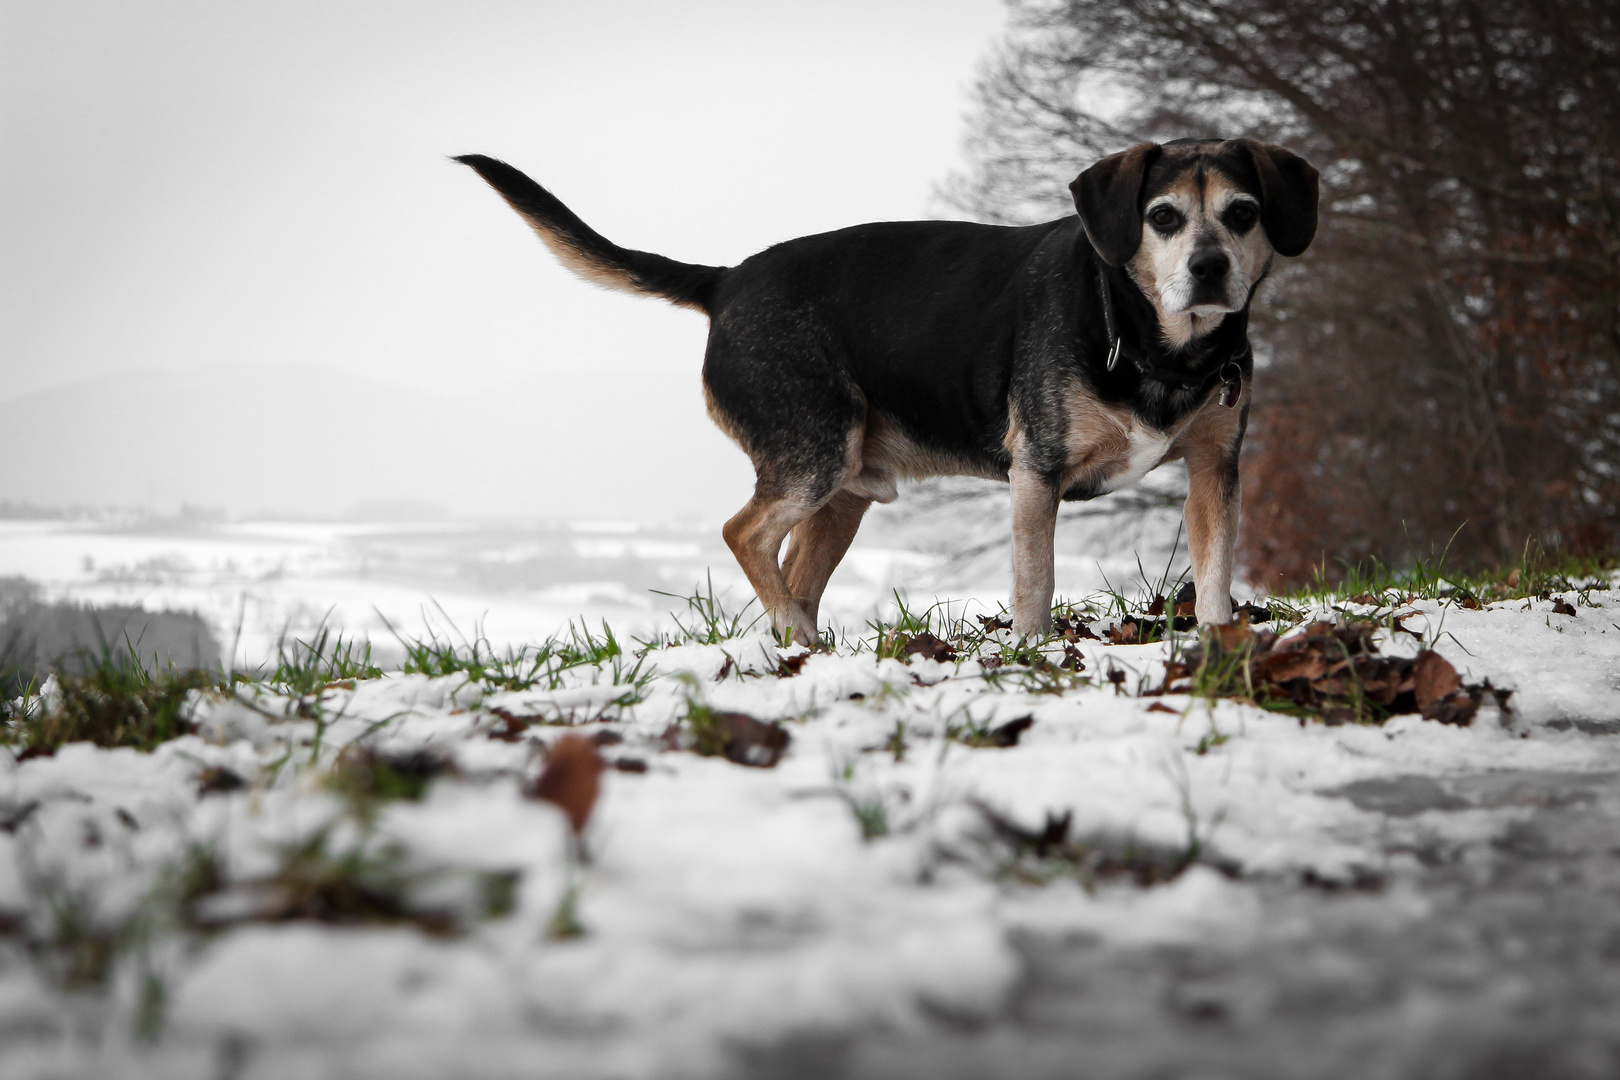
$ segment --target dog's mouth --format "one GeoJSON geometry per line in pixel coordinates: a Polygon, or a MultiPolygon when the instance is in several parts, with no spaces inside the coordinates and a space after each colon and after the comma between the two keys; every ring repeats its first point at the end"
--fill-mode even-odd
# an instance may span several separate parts
{"type": "Polygon", "coordinates": [[[1233,302],[1230,296],[1226,295],[1224,290],[1216,290],[1214,295],[1205,290],[1199,290],[1184,299],[1168,295],[1162,299],[1172,302],[1165,304],[1166,315],[1181,315],[1185,314],[1203,318],[1229,313],[1239,310],[1240,305],[1233,302]]]}
{"type": "Polygon", "coordinates": [[[1239,297],[1246,291],[1237,287],[1239,283],[1229,276],[1224,276],[1218,281],[1196,281],[1190,273],[1176,276],[1160,293],[1163,309],[1167,315],[1190,315],[1202,318],[1234,312],[1242,307],[1239,297]]]}
{"type": "Polygon", "coordinates": [[[1196,316],[1205,317],[1217,314],[1229,313],[1238,310],[1237,306],[1233,304],[1228,296],[1222,295],[1213,296],[1203,295],[1195,295],[1183,311],[1196,316]]]}

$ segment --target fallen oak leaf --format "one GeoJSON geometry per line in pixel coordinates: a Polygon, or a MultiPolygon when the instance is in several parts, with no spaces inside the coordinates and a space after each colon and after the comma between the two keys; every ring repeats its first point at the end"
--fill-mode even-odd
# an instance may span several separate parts
{"type": "Polygon", "coordinates": [[[1157,712],[1180,716],[1181,715],[1179,711],[1160,702],[1154,702],[1147,707],[1147,712],[1157,712]]]}
{"type": "Polygon", "coordinates": [[[1576,608],[1568,603],[1560,597],[1555,600],[1552,607],[1552,611],[1559,614],[1571,616],[1578,616],[1576,608]]]}

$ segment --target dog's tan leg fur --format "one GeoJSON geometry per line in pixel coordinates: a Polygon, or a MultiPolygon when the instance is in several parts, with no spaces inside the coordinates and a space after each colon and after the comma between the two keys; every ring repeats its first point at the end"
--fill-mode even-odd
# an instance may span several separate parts
{"type": "Polygon", "coordinates": [[[813,627],[817,621],[821,596],[831,575],[847,551],[872,500],[842,489],[812,516],[795,527],[790,536],[788,549],[782,567],[792,596],[805,612],[813,627]]]}
{"type": "Polygon", "coordinates": [[[776,630],[780,632],[791,631],[793,640],[802,644],[818,644],[820,640],[813,620],[795,599],[778,562],[782,542],[793,529],[814,514],[819,507],[808,506],[788,495],[771,490],[760,484],[748,504],[724,525],[721,533],[739,563],[776,630]]]}
{"type": "Polygon", "coordinates": [[[1015,465],[1009,473],[1011,493],[1013,569],[1013,630],[1020,634],[1040,634],[1050,631],[1054,578],[1054,542],[1059,494],[1053,485],[1029,468],[1015,465]]]}
{"type": "Polygon", "coordinates": [[[1233,569],[1233,552],[1239,524],[1242,487],[1234,474],[1228,483],[1224,453],[1217,443],[1206,441],[1189,446],[1186,455],[1189,485],[1184,514],[1196,592],[1196,615],[1200,624],[1225,625],[1232,615],[1230,592],[1233,569]]]}

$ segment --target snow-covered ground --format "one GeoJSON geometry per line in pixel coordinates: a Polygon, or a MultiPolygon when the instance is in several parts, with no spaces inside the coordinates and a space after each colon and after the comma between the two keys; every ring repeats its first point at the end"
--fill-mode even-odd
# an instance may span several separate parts
{"type": "MultiPolygon", "coordinates": [[[[990,1039],[1025,1022],[1033,969],[1080,941],[1102,971],[1122,957],[1260,956],[1312,937],[1317,915],[1276,916],[1279,892],[1354,896],[1357,933],[1391,933],[1432,920],[1440,905],[1425,888],[1439,851],[1478,862],[1553,804],[1480,787],[1479,777],[1556,777],[1613,802],[1620,722],[1620,596],[1595,589],[1566,616],[1539,599],[1468,610],[1428,601],[1379,647],[1399,655],[1428,640],[1466,679],[1513,688],[1510,712],[1487,706],[1468,728],[1399,716],[1380,727],[1308,723],[1230,702],[1137,694],[1161,683],[1168,646],[1078,642],[1083,669],[1056,672],[850,651],[803,656],[760,635],[653,649],[634,673],[624,660],[573,667],[545,686],[510,691],[462,677],[384,676],[297,699],[250,691],[197,701],[197,732],[147,754],[77,745],[19,763],[0,752],[0,998],[0,1076],[631,1077],[743,1075],[1074,1075],[1024,1059],[1015,1040],[969,1069],[935,1055],[911,1074],[901,1054],[856,1069],[850,1038],[925,1051],[936,1037],[990,1039]],[[558,808],[524,795],[558,737],[591,735],[611,767],[579,844],[558,808]],[[707,710],[782,722],[792,741],[773,769],[692,754],[670,730],[707,710]],[[390,919],[343,926],[317,920],[288,896],[311,852],[397,902],[390,919]],[[361,759],[442,764],[420,799],[354,800],[332,778],[361,759]],[[1109,864],[1168,865],[1194,851],[1199,860],[1166,884],[1144,885],[1109,864]],[[1067,815],[1069,845],[1041,854],[1030,839],[1067,815]],[[105,989],[69,991],[74,973],[104,961],[105,989]],[[812,1052],[829,1038],[845,1039],[835,1068],[812,1052]],[[500,882],[516,884],[509,910],[487,899],[500,882]]],[[[1444,997],[1402,1000],[1402,1039],[1450,1021],[1444,997]]],[[[1468,1075],[1371,1069],[1284,1068],[1281,1060],[1212,1075],[1468,1075]]],[[[1524,997],[1507,982],[1465,1008],[1473,1024],[1524,997]]],[[[1194,1019],[1262,1008],[1217,994],[1214,1005],[1183,1004],[1194,1019]]],[[[1087,1075],[1147,1075],[1141,1052],[1087,1075]]]]}

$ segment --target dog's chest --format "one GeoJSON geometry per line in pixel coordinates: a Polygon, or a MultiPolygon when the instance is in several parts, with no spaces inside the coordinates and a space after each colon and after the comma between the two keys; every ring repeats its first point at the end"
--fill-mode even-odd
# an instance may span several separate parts
{"type": "Polygon", "coordinates": [[[1103,491],[1115,491],[1135,484],[1164,460],[1172,441],[1171,435],[1139,423],[1132,423],[1125,433],[1127,445],[1125,455],[1113,459],[1101,480],[1103,491]]]}
{"type": "Polygon", "coordinates": [[[1170,431],[1164,431],[1144,422],[1129,409],[1104,405],[1088,395],[1076,394],[1070,401],[1067,430],[1065,490],[1077,489],[1097,494],[1114,491],[1135,484],[1169,455],[1181,425],[1170,431]]]}

